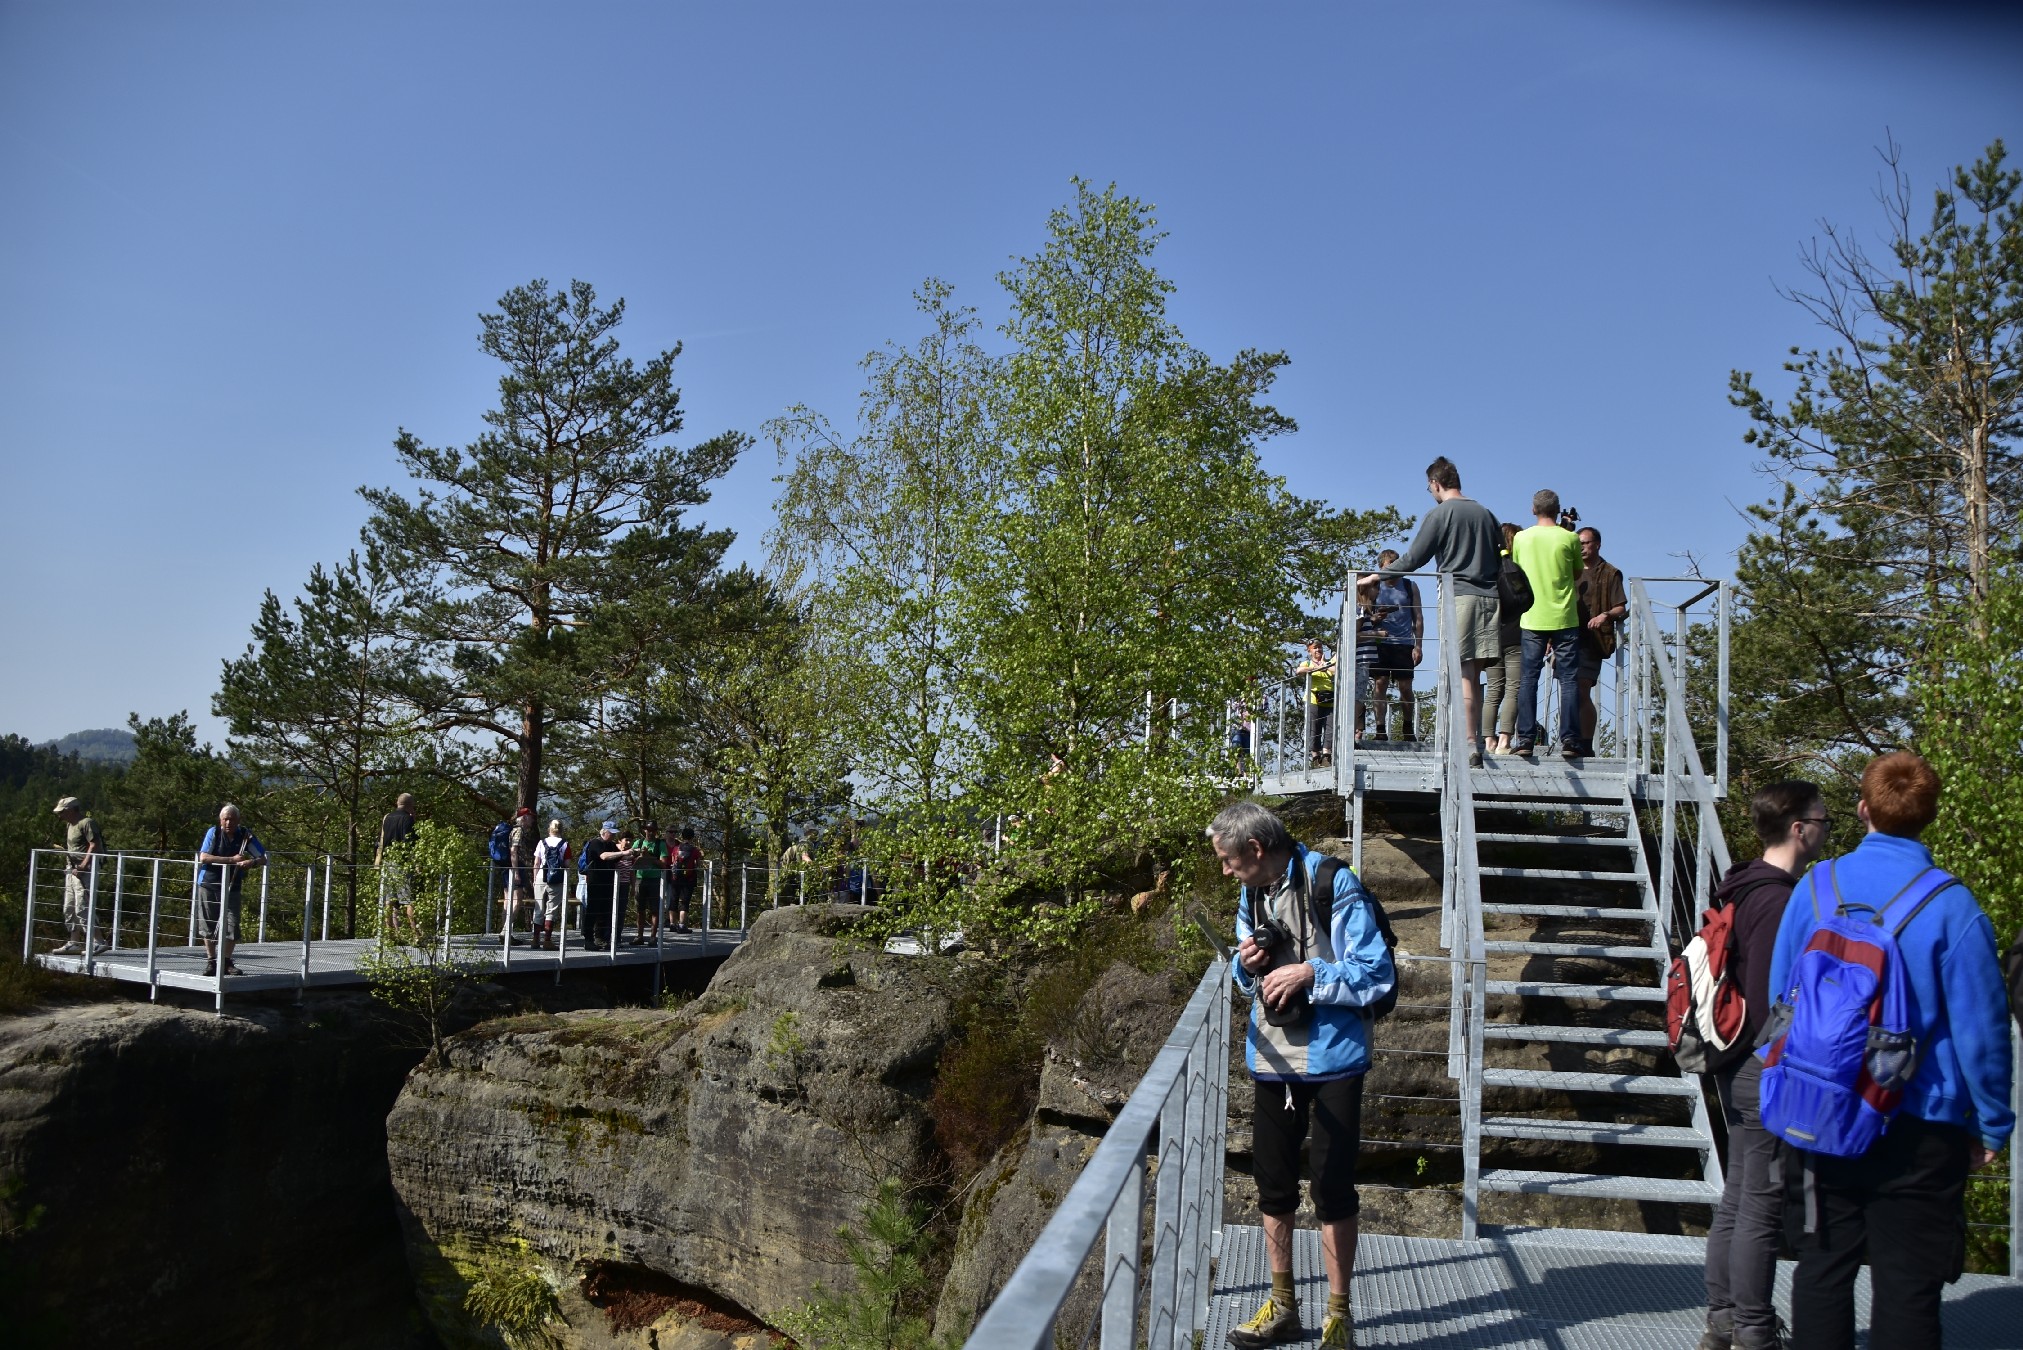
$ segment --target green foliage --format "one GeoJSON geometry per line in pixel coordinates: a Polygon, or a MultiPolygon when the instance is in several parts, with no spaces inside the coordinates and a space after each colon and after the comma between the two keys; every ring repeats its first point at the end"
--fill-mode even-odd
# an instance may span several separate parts
{"type": "Polygon", "coordinates": [[[514,1239],[514,1258],[495,1256],[464,1271],[469,1280],[463,1302],[463,1311],[481,1325],[496,1330],[507,1343],[519,1350],[546,1350],[561,1343],[547,1325],[561,1313],[556,1291],[531,1255],[531,1249],[524,1239],[514,1239]]]}
{"type": "Polygon", "coordinates": [[[681,525],[681,511],[706,499],[706,485],[728,469],[747,441],[730,432],[685,449],[673,445],[684,419],[673,373],[679,345],[639,365],[618,353],[624,302],[599,308],[593,288],[579,280],[560,292],[537,280],[502,296],[499,312],[483,315],[480,348],[503,364],[498,406],[483,415],[489,429],[463,448],[429,448],[403,430],[394,448],[419,489],[410,497],[386,488],[362,490],[373,511],[365,536],[403,580],[402,609],[426,662],[412,696],[437,732],[485,737],[503,749],[498,766],[515,772],[517,804],[538,809],[549,726],[583,721],[610,687],[601,660],[639,637],[627,623],[633,598],[681,596],[712,570],[730,536],[681,525]]]}
{"type": "Polygon", "coordinates": [[[897,1179],[886,1179],[866,1211],[861,1232],[845,1226],[838,1234],[856,1276],[857,1288],[849,1293],[832,1293],[817,1285],[813,1299],[780,1317],[780,1328],[808,1350],[953,1350],[959,1339],[938,1342],[932,1335],[931,1300],[934,1292],[927,1268],[929,1249],[925,1211],[907,1202],[897,1179]]]}
{"type": "Polygon", "coordinates": [[[444,941],[457,913],[470,914],[484,902],[485,865],[469,838],[435,822],[422,820],[408,840],[387,851],[389,914],[382,917],[378,944],[359,958],[357,967],[373,995],[419,1033],[433,1063],[441,1061],[446,1017],[460,988],[489,979],[495,964],[490,956],[444,941]],[[413,897],[410,905],[394,900],[404,892],[413,897]]]}
{"type": "Polygon", "coordinates": [[[214,824],[219,806],[252,784],[207,744],[200,746],[186,710],[164,718],[141,719],[137,713],[129,715],[128,724],[136,739],[136,757],[116,783],[112,795],[132,844],[167,857],[193,852],[205,829],[214,824]]]}
{"type": "Polygon", "coordinates": [[[975,314],[934,281],[917,298],[930,330],[914,347],[871,354],[857,436],[846,441],[817,414],[798,408],[767,430],[792,461],[772,542],[776,568],[806,591],[845,733],[855,778],[880,820],[846,864],[868,866],[888,892],[881,923],[937,933],[959,928],[972,945],[1069,943],[1145,856],[1175,856],[1220,797],[1225,711],[1310,623],[1300,603],[1338,587],[1352,552],[1400,524],[1396,512],[1344,513],[1293,496],[1260,466],[1259,445],[1294,425],[1266,401],[1284,356],[1246,350],[1224,365],[1189,347],[1165,311],[1172,286],[1151,264],[1161,234],[1146,203],[1077,180],[1074,201],[1051,215],[1044,245],[1001,277],[1009,302],[1003,357],[981,350],[975,314]]]}
{"type": "Polygon", "coordinates": [[[806,1050],[806,1043],[799,1030],[800,1014],[788,1009],[780,1013],[771,1025],[764,1056],[767,1062],[779,1067],[792,1068],[806,1050]]]}
{"type": "Polygon", "coordinates": [[[2023,568],[2009,568],[1992,578],[1987,599],[1954,615],[1951,624],[1933,624],[1926,636],[1925,657],[1912,688],[1919,705],[1917,747],[1932,763],[1944,784],[1938,819],[1925,836],[1937,857],[1970,887],[1993,919],[1999,938],[2005,941],[2023,925],[2023,794],[2023,568]]]}
{"type": "Polygon", "coordinates": [[[1752,511],[1759,523],[1738,561],[1747,614],[1736,630],[1736,733],[1773,775],[1834,773],[1905,741],[1913,713],[1906,684],[1926,635],[1983,598],[2023,518],[2023,470],[2015,437],[2023,420],[2023,175],[2007,168],[2000,140],[1934,195],[1928,228],[1914,232],[1911,191],[1893,144],[1885,149],[1887,257],[1873,259],[1852,233],[1831,226],[1806,252],[1807,288],[1786,293],[1832,340],[1826,349],[1790,348],[1791,395],[1780,405],[1741,370],[1731,374],[1731,399],[1751,420],[1745,439],[1761,448],[1777,493],[1752,511]]]}

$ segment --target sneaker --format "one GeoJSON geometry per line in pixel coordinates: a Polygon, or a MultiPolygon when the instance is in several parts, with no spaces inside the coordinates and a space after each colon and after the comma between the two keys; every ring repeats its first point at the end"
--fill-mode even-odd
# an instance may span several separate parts
{"type": "Polygon", "coordinates": [[[1530,742],[1519,740],[1512,742],[1507,753],[1513,756],[1529,759],[1534,757],[1534,747],[1530,742]]]}
{"type": "Polygon", "coordinates": [[[53,949],[51,954],[66,955],[79,953],[82,949],[80,943],[73,940],[53,949]]]}
{"type": "Polygon", "coordinates": [[[1583,757],[1583,753],[1580,747],[1576,744],[1569,743],[1562,746],[1560,753],[1564,761],[1571,763],[1583,757]]]}
{"type": "Polygon", "coordinates": [[[687,924],[679,924],[674,926],[672,931],[678,934],[689,934],[693,931],[687,924]]]}
{"type": "Polygon", "coordinates": [[[1326,1316],[1324,1320],[1321,1341],[1322,1350],[1352,1350],[1355,1344],[1355,1337],[1353,1313],[1326,1316]]]}
{"type": "Polygon", "coordinates": [[[1475,749],[1469,752],[1467,758],[1467,766],[1472,769],[1478,769],[1483,767],[1483,756],[1481,750],[1475,749]]]}
{"type": "Polygon", "coordinates": [[[1254,1317],[1228,1332],[1228,1342],[1240,1350],[1254,1350],[1277,1343],[1303,1339],[1304,1333],[1300,1323],[1296,1304],[1281,1307],[1269,1295],[1254,1317]]]}

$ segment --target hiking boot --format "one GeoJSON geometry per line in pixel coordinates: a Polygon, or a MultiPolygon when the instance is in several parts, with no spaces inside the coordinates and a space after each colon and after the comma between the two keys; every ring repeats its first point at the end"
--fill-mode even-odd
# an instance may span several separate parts
{"type": "Polygon", "coordinates": [[[1228,1332],[1228,1342],[1240,1350],[1256,1350],[1277,1343],[1303,1339],[1304,1333],[1300,1323],[1296,1304],[1279,1305],[1273,1297],[1268,1296],[1255,1317],[1228,1332]]]}
{"type": "Polygon", "coordinates": [[[1467,758],[1467,766],[1472,769],[1478,769],[1483,767],[1483,754],[1478,748],[1469,751],[1467,758]]]}
{"type": "Polygon", "coordinates": [[[1733,1350],[1733,1310],[1724,1309],[1708,1313],[1705,1329],[1696,1350],[1733,1350]]]}
{"type": "Polygon", "coordinates": [[[1583,757],[1583,752],[1577,744],[1569,743],[1562,746],[1560,753],[1563,760],[1570,763],[1583,757]]]}
{"type": "Polygon", "coordinates": [[[1321,1341],[1322,1350],[1352,1350],[1356,1343],[1353,1313],[1330,1315],[1324,1319],[1321,1341]]]}
{"type": "Polygon", "coordinates": [[[1736,1331],[1731,1342],[1733,1350],[1786,1350],[1788,1342],[1781,1319],[1770,1329],[1744,1328],[1736,1331]]]}

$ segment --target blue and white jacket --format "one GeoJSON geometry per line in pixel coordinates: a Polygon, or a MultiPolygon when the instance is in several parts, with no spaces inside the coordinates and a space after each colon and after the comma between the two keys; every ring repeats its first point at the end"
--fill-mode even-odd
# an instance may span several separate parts
{"type": "Polygon", "coordinates": [[[1390,991],[1396,980],[1394,965],[1360,880],[1346,864],[1336,874],[1327,932],[1315,930],[1305,892],[1326,855],[1297,844],[1286,873],[1267,896],[1254,897],[1247,886],[1240,896],[1236,925],[1238,944],[1254,929],[1252,903],[1264,903],[1300,950],[1281,957],[1305,959],[1316,975],[1309,992],[1314,1011],[1300,1026],[1276,1027],[1267,1024],[1256,1001],[1258,980],[1232,955],[1232,977],[1238,990],[1253,1000],[1246,1038],[1246,1064],[1258,1081],[1319,1081],[1360,1076],[1370,1064],[1369,1022],[1363,1009],[1390,991]]]}

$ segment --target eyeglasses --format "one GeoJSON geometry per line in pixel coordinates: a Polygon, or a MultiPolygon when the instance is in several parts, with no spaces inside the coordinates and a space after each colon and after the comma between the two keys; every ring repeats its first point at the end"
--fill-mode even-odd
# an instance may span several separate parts
{"type": "Polygon", "coordinates": [[[1830,829],[1832,818],[1829,814],[1818,817],[1799,817],[1797,823],[1819,825],[1823,830],[1830,829]]]}

